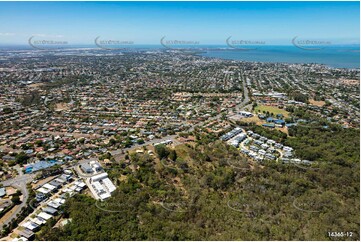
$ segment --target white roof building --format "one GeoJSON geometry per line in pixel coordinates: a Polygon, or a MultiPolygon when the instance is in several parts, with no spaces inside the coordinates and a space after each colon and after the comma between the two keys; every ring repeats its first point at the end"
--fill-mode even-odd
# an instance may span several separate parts
{"type": "Polygon", "coordinates": [[[103,192],[106,192],[102,185],[101,186],[100,182],[96,181],[92,183],[92,185],[96,192],[99,194],[103,192]]]}
{"type": "MultiPolygon", "coordinates": [[[[109,178],[108,179],[108,174],[104,172],[104,173],[99,174],[87,179],[86,186],[87,184],[89,188],[95,198],[103,200],[110,197],[112,192],[116,190],[116,188],[109,178]]],[[[78,184],[77,188],[83,188],[85,184],[82,182],[78,184]]]]}
{"type": "Polygon", "coordinates": [[[116,190],[116,188],[109,178],[106,178],[102,180],[103,184],[105,185],[107,189],[110,193],[116,190]]]}
{"type": "Polygon", "coordinates": [[[39,225],[43,225],[42,224],[46,223],[46,219],[45,221],[44,219],[39,217],[36,217],[31,221],[39,225]]]}
{"type": "Polygon", "coordinates": [[[87,185],[83,182],[79,182],[81,183],[77,184],[78,187],[83,188],[87,185]]]}
{"type": "Polygon", "coordinates": [[[37,216],[45,220],[48,220],[53,217],[53,216],[44,212],[42,212],[37,215],[37,216]]]}
{"type": "Polygon", "coordinates": [[[68,188],[70,191],[75,191],[77,187],[76,185],[73,185],[68,188]]]}
{"type": "Polygon", "coordinates": [[[47,189],[51,191],[53,191],[57,188],[56,187],[50,184],[47,183],[42,186],[42,187],[47,189]]]}
{"type": "Polygon", "coordinates": [[[32,231],[39,227],[40,225],[37,224],[30,220],[26,222],[22,225],[25,229],[26,228],[32,231]]]}
{"type": "Polygon", "coordinates": [[[64,204],[65,203],[65,199],[61,198],[57,198],[53,200],[55,202],[60,204],[64,204]]]}
{"type": "Polygon", "coordinates": [[[95,182],[108,177],[108,174],[104,172],[104,173],[99,174],[92,177],[91,176],[91,181],[94,182],[95,182]]]}
{"type": "Polygon", "coordinates": [[[48,205],[51,207],[55,208],[56,209],[60,207],[61,205],[61,204],[54,201],[50,201],[49,203],[48,201],[48,205]]]}
{"type": "Polygon", "coordinates": [[[37,191],[44,194],[47,194],[51,191],[47,189],[46,189],[43,187],[42,187],[37,190],[37,191]]]}
{"type": "Polygon", "coordinates": [[[65,188],[61,191],[64,193],[68,193],[72,192],[72,190],[68,188],[65,188]]]}
{"type": "Polygon", "coordinates": [[[112,196],[108,193],[104,193],[99,195],[100,199],[104,200],[105,199],[110,197],[112,196]]]}

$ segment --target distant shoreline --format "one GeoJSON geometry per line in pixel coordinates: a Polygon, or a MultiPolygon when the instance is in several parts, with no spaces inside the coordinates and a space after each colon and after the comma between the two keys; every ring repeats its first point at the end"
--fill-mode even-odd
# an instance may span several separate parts
{"type": "MultiPolygon", "coordinates": [[[[333,68],[360,69],[360,45],[356,44],[351,44],[347,45],[318,46],[319,50],[311,51],[313,50],[301,49],[291,45],[276,45],[242,46],[244,49],[231,48],[224,45],[200,45],[196,47],[189,47],[177,46],[177,48],[171,49],[171,48],[167,50],[176,50],[179,48],[196,51],[197,56],[214,58],[226,60],[232,60],[249,62],[272,63],[299,64],[318,64],[327,66],[333,68]]],[[[159,45],[142,45],[137,45],[127,46],[126,50],[144,51],[151,50],[156,50],[163,51],[167,49],[159,45]]],[[[111,50],[103,50],[93,45],[70,45],[65,47],[53,50],[58,51],[64,51],[76,49],[83,50],[113,51],[111,50]]],[[[26,51],[33,50],[35,49],[28,45],[0,45],[0,51],[26,51]]],[[[124,51],[125,50],[114,50],[115,51],[124,51]]]]}

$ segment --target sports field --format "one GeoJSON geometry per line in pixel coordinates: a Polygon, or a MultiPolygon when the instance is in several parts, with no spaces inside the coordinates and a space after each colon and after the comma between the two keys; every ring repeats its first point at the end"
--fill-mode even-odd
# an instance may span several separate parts
{"type": "Polygon", "coordinates": [[[258,112],[263,113],[263,111],[267,112],[267,111],[274,114],[274,115],[278,114],[282,114],[286,119],[289,115],[289,114],[286,110],[278,108],[279,107],[269,106],[259,105],[255,107],[255,112],[258,112]]]}

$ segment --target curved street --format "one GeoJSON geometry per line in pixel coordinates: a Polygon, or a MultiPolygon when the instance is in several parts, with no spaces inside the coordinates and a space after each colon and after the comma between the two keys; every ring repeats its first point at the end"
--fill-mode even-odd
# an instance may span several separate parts
{"type": "Polygon", "coordinates": [[[2,182],[0,183],[5,187],[11,186],[21,191],[23,197],[22,202],[21,204],[17,206],[14,212],[0,225],[0,229],[2,229],[4,225],[8,224],[12,219],[16,218],[19,213],[21,212],[22,208],[26,206],[26,201],[28,200],[29,194],[27,188],[27,183],[31,182],[33,180],[34,176],[34,175],[29,174],[25,174],[19,173],[20,174],[16,177],[2,182]]]}

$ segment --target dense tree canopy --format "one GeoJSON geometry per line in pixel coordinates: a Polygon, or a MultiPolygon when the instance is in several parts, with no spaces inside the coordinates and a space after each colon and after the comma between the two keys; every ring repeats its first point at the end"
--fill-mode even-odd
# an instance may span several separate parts
{"type": "Polygon", "coordinates": [[[115,179],[122,174],[126,174],[127,180],[117,181],[118,188],[111,198],[103,202],[94,200],[87,195],[78,195],[68,200],[64,209],[64,217],[73,220],[62,228],[50,229],[46,226],[38,235],[38,239],[45,240],[331,240],[327,233],[334,231],[353,231],[353,237],[336,238],[343,240],[359,240],[359,141],[357,132],[352,130],[337,131],[307,130],[300,128],[291,131],[291,137],[287,138],[286,143],[295,147],[297,154],[305,158],[314,155],[316,160],[329,161],[314,167],[300,167],[290,164],[266,163],[261,166],[240,155],[239,151],[223,142],[197,143],[193,146],[182,145],[175,148],[175,157],[169,158],[172,149],[160,146],[156,149],[160,159],[143,154],[131,155],[131,163],[140,167],[134,172],[126,171],[127,167],[119,166],[113,174],[115,179]]]}

